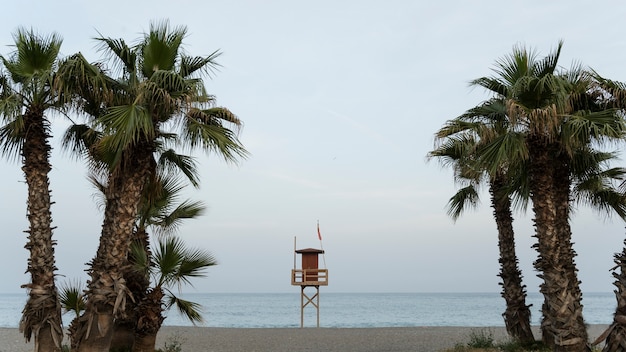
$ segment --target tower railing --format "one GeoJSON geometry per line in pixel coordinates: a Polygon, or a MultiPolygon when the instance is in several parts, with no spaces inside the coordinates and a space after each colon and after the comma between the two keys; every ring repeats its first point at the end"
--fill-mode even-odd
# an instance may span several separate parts
{"type": "Polygon", "coordinates": [[[307,286],[328,286],[328,269],[292,269],[292,285],[307,286]]]}

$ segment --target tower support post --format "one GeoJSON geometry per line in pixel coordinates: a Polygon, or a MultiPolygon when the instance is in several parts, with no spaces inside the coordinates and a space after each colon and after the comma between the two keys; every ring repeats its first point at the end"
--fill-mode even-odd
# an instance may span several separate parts
{"type": "Polygon", "coordinates": [[[319,285],[309,286],[305,285],[301,285],[301,316],[300,323],[301,321],[300,327],[303,328],[304,326],[304,309],[307,305],[311,304],[316,310],[316,314],[317,326],[319,329],[320,325],[320,321],[319,302],[320,298],[319,291],[319,285]],[[305,291],[305,287],[315,287],[315,293],[310,297],[305,291]]]}

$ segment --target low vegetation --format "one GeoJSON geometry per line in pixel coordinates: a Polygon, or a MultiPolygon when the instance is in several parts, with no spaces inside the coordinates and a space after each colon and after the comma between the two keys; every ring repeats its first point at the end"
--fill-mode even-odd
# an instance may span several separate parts
{"type": "Polygon", "coordinates": [[[468,342],[464,344],[462,343],[457,344],[454,348],[441,351],[444,352],[494,352],[524,352],[524,351],[547,352],[551,349],[539,341],[529,344],[523,344],[519,342],[510,340],[501,342],[496,341],[491,330],[487,329],[480,329],[478,330],[472,330],[468,337],[468,342]]]}

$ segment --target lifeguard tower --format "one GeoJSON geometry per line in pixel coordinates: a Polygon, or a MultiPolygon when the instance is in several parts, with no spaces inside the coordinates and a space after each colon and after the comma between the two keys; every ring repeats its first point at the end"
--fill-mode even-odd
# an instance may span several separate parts
{"type": "Polygon", "coordinates": [[[319,286],[328,286],[328,269],[319,269],[319,255],[324,254],[324,250],[320,249],[309,248],[296,250],[294,249],[294,268],[292,271],[291,281],[292,285],[301,287],[301,322],[300,327],[304,327],[304,308],[309,304],[315,307],[317,315],[317,327],[319,327],[320,318],[319,313],[319,286]],[[302,264],[301,269],[296,269],[296,253],[302,256],[302,264]],[[304,289],[308,287],[312,287],[316,290],[312,296],[306,293],[304,289]]]}

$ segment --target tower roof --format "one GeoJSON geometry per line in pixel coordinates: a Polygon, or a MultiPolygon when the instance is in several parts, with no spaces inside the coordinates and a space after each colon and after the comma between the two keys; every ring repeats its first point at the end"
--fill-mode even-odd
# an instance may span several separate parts
{"type": "Polygon", "coordinates": [[[304,249],[299,249],[294,252],[301,254],[304,253],[312,253],[323,254],[324,252],[324,250],[311,248],[306,248],[304,249]]]}

